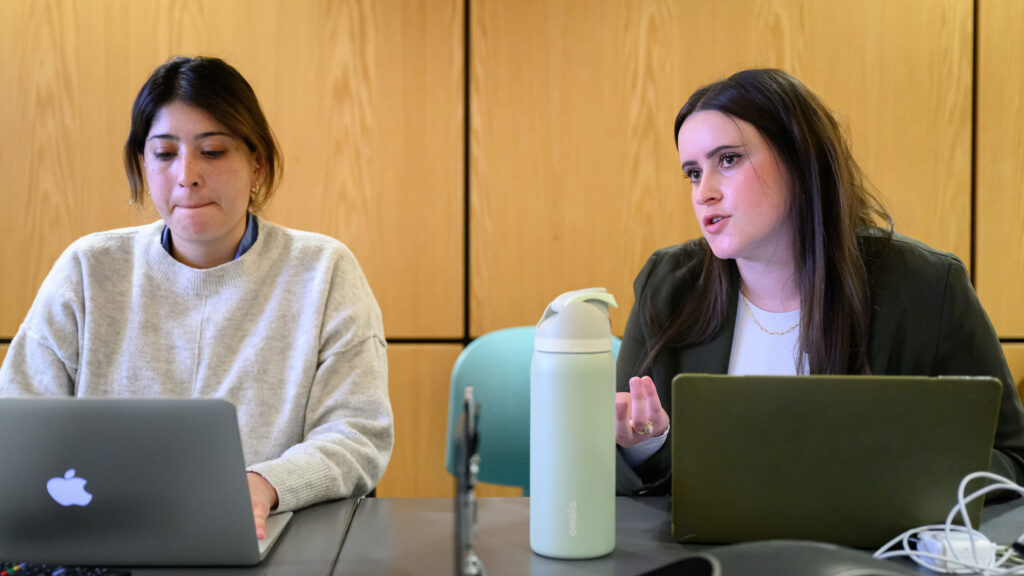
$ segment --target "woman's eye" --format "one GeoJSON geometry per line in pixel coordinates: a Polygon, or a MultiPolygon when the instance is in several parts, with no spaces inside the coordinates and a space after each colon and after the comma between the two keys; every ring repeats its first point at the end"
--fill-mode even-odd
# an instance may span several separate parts
{"type": "Polygon", "coordinates": [[[700,170],[696,169],[689,169],[684,172],[685,176],[693,183],[699,181],[701,175],[700,170]]]}
{"type": "Polygon", "coordinates": [[[740,157],[738,154],[731,154],[724,154],[721,158],[721,165],[724,167],[729,167],[735,165],[738,161],[740,157]]]}
{"type": "Polygon", "coordinates": [[[225,152],[221,150],[206,150],[201,153],[210,158],[217,158],[221,157],[225,152]]]}
{"type": "Polygon", "coordinates": [[[174,152],[157,151],[153,153],[154,158],[158,160],[167,160],[174,157],[174,152]]]}

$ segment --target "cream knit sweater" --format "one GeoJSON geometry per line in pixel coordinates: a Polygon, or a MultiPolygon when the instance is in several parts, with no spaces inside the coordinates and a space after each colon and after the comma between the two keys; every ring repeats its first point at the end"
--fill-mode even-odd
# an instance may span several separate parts
{"type": "Polygon", "coordinates": [[[159,244],[163,222],[88,235],[72,244],[60,257],[43,284],[0,369],[0,396],[155,397],[208,397],[225,399],[236,405],[247,467],[267,478],[279,494],[279,511],[301,508],[323,500],[364,494],[377,484],[388,462],[393,444],[392,412],[387,391],[387,362],[380,310],[353,255],[344,245],[326,236],[291,230],[260,219],[257,241],[241,258],[209,270],[194,269],[177,262],[159,244]]]}

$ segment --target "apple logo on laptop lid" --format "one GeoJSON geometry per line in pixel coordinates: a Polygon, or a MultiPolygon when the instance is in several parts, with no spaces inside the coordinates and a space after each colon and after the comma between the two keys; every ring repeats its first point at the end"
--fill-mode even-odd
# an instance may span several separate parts
{"type": "Polygon", "coordinates": [[[46,485],[47,490],[52,499],[62,506],[86,506],[94,496],[85,490],[86,479],[75,476],[75,469],[68,469],[63,477],[55,477],[50,479],[46,485]]]}

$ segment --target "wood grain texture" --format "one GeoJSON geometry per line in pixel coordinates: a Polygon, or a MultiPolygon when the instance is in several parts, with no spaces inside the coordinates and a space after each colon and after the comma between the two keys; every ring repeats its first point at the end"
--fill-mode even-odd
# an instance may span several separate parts
{"type": "Polygon", "coordinates": [[[304,151],[292,157],[285,185],[296,201],[283,197],[270,208],[274,218],[299,228],[326,230],[344,240],[359,256],[382,307],[388,337],[463,337],[463,14],[461,0],[323,2],[323,14],[310,13],[298,22],[291,4],[277,3],[280,18],[288,23],[269,44],[266,58],[277,63],[276,70],[267,70],[267,107],[276,111],[282,147],[304,151]],[[309,51],[297,46],[293,54],[281,55],[278,48],[297,30],[308,30],[317,49],[309,51]],[[292,76],[293,82],[279,82],[280,76],[292,76]]]}
{"type": "Polygon", "coordinates": [[[674,117],[685,99],[698,87],[745,67],[776,66],[791,70],[822,97],[848,129],[856,156],[889,205],[900,231],[970,259],[970,161],[972,0],[847,1],[789,0],[685,4],[668,0],[573,2],[482,0],[471,5],[471,34],[470,323],[472,336],[508,326],[534,323],[552,297],[566,290],[598,285],[607,287],[619,299],[620,309],[613,314],[613,331],[621,334],[632,300],[632,280],[652,250],[695,237],[699,232],[689,204],[689,186],[682,178],[671,133],[674,117]]]}
{"type": "Polygon", "coordinates": [[[1024,44],[1021,40],[1021,32],[1024,28],[1024,3],[1017,0],[980,0],[978,28],[977,117],[975,163],[977,210],[975,285],[980,298],[1001,337],[1024,338],[1024,44]]]}
{"type": "Polygon", "coordinates": [[[12,337],[23,318],[41,281],[57,257],[74,238],[91,231],[141,223],[142,219],[127,206],[127,187],[121,166],[121,147],[126,135],[131,101],[145,77],[140,71],[132,82],[127,81],[119,44],[105,40],[108,34],[116,37],[129,20],[126,16],[113,21],[103,17],[112,4],[95,3],[95,10],[85,8],[85,3],[16,0],[0,3],[0,84],[11,88],[0,93],[0,134],[5,135],[0,158],[0,172],[6,176],[0,187],[0,228],[4,229],[5,249],[0,252],[0,336],[12,337]]]}
{"type": "Polygon", "coordinates": [[[1002,346],[1019,394],[1024,400],[1024,344],[1016,343],[1004,343],[1002,346]]]}
{"type": "MultiPolygon", "coordinates": [[[[451,371],[462,349],[461,345],[433,344],[393,344],[388,347],[389,367],[389,388],[394,414],[396,441],[390,464],[378,487],[377,494],[381,497],[452,497],[455,493],[455,479],[445,469],[449,388],[451,371]]],[[[522,496],[521,488],[481,483],[477,485],[477,495],[483,497],[499,497],[522,496]]]]}
{"type": "Polygon", "coordinates": [[[90,232],[151,221],[155,215],[129,210],[121,157],[132,100],[152,70],[174,54],[220,56],[236,67],[254,86],[284,152],[285,178],[266,216],[285,225],[331,235],[348,244],[359,258],[383,310],[388,337],[462,337],[463,327],[463,0],[181,0],[79,2],[75,0],[10,0],[0,3],[0,82],[11,88],[0,95],[0,131],[5,138],[0,159],[4,182],[0,187],[0,221],[8,243],[0,254],[0,336],[13,336],[52,262],[73,239],[90,232]]]}
{"type": "Polygon", "coordinates": [[[475,493],[477,497],[521,497],[523,493],[522,488],[485,483],[478,483],[476,487],[475,493]]]}
{"type": "Polygon", "coordinates": [[[445,463],[449,386],[451,370],[462,349],[461,345],[424,344],[401,344],[389,346],[389,390],[394,412],[395,432],[395,445],[390,463],[384,476],[378,485],[377,494],[382,497],[446,497],[455,495],[455,481],[445,468],[445,463]]]}

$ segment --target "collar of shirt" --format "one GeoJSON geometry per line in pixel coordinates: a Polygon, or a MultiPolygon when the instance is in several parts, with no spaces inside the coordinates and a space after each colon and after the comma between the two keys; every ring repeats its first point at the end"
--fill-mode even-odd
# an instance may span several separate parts
{"type": "MultiPolygon", "coordinates": [[[[256,218],[253,213],[247,213],[246,229],[235,253],[234,259],[240,258],[244,253],[250,249],[257,239],[258,233],[258,226],[256,218]]],[[[172,239],[170,229],[165,225],[161,235],[161,245],[168,253],[173,255],[172,246],[172,239]]]]}

